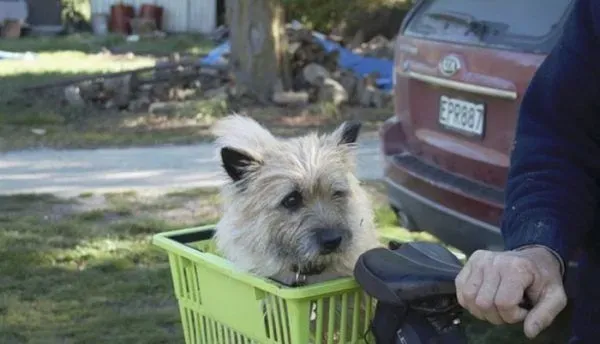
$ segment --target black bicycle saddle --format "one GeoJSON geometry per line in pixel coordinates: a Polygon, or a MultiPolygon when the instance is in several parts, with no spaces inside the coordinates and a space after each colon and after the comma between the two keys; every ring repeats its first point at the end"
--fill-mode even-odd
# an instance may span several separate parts
{"type": "Polygon", "coordinates": [[[395,249],[381,248],[373,249],[362,254],[355,265],[354,276],[366,293],[379,300],[390,304],[400,306],[415,301],[447,295],[451,296],[455,295],[455,278],[463,266],[456,256],[447,249],[439,244],[428,242],[408,242],[395,249]]]}

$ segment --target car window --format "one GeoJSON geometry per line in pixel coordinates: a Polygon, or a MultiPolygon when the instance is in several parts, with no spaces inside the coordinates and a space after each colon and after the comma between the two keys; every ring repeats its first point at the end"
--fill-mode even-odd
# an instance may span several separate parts
{"type": "Polygon", "coordinates": [[[405,35],[439,40],[457,42],[469,44],[545,53],[549,52],[562,30],[562,26],[575,0],[424,0],[417,8],[405,30],[405,35]]]}

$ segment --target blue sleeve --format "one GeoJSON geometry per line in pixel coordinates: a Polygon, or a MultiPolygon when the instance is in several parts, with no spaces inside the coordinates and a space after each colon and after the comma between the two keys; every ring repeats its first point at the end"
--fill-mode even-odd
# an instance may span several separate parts
{"type": "Polygon", "coordinates": [[[575,0],[576,2],[561,39],[536,72],[524,96],[520,109],[506,190],[505,209],[502,224],[502,231],[506,249],[514,249],[520,246],[536,244],[547,246],[559,254],[564,261],[568,260],[573,252],[582,242],[587,232],[594,229],[594,214],[598,209],[598,177],[600,172],[600,51],[598,32],[600,25],[600,2],[592,0],[575,0]]]}

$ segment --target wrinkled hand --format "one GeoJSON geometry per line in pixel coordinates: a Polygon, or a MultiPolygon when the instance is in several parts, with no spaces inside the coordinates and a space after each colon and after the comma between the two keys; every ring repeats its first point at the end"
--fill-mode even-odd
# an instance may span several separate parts
{"type": "Polygon", "coordinates": [[[524,333],[530,339],[535,337],[544,329],[550,325],[554,319],[566,306],[567,300],[562,281],[559,262],[554,255],[543,247],[534,247],[516,251],[495,252],[479,250],[473,253],[456,279],[457,298],[461,306],[469,311],[473,316],[497,325],[508,323],[513,324],[524,320],[524,333]],[[534,307],[529,311],[519,306],[526,295],[534,307]]]}

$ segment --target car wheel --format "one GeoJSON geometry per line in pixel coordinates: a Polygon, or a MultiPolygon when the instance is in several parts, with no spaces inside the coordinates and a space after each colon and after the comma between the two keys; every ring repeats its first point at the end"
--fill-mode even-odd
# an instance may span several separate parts
{"type": "Polygon", "coordinates": [[[393,211],[396,216],[396,218],[398,226],[402,227],[406,229],[410,232],[423,232],[417,226],[411,216],[406,212],[405,211],[393,206],[391,206],[391,207],[393,211]]]}

